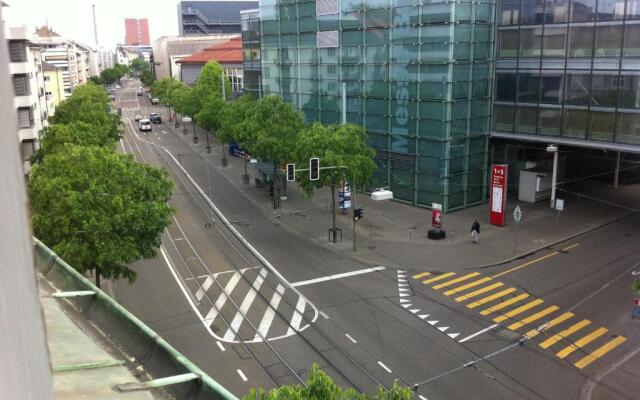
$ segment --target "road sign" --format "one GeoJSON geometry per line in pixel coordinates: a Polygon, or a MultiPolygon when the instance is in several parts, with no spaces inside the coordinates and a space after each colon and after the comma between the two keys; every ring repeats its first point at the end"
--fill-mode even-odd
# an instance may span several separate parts
{"type": "Polygon", "coordinates": [[[558,211],[563,211],[564,205],[564,200],[562,199],[556,199],[555,209],[558,211]]]}
{"type": "Polygon", "coordinates": [[[522,216],[522,212],[519,206],[518,206],[514,209],[513,216],[513,217],[517,225],[521,220],[522,216]]]}
{"type": "Polygon", "coordinates": [[[491,181],[490,204],[490,224],[500,226],[504,226],[506,207],[506,202],[508,175],[508,165],[504,164],[493,164],[491,172],[491,181]]]}

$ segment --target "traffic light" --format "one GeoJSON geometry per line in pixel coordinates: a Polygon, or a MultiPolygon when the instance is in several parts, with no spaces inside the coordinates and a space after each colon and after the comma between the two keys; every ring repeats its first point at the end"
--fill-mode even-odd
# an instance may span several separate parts
{"type": "Polygon", "coordinates": [[[309,180],[314,181],[320,180],[319,179],[319,158],[315,157],[309,159],[309,180]]]}
{"type": "Polygon", "coordinates": [[[354,208],[354,213],[353,217],[354,221],[357,221],[363,217],[363,209],[361,208],[356,208],[355,210],[354,208]]]}
{"type": "Polygon", "coordinates": [[[287,181],[295,181],[295,164],[291,163],[290,163],[286,165],[287,171],[286,169],[287,175],[287,181]]]}

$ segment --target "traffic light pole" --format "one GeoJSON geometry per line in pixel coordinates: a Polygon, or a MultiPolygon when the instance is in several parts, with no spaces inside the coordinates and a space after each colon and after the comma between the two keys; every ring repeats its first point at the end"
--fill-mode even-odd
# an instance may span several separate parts
{"type": "MultiPolygon", "coordinates": [[[[352,208],[355,213],[356,207],[356,175],[354,170],[351,191],[352,192],[351,197],[352,204],[352,208]]],[[[353,248],[353,252],[357,252],[356,237],[356,224],[357,222],[355,218],[351,218],[353,219],[353,229],[352,234],[353,248]]]]}

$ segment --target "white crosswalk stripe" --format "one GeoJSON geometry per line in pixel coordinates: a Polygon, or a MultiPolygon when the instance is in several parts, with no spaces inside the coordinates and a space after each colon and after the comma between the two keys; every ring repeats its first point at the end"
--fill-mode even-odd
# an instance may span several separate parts
{"type": "Polygon", "coordinates": [[[194,279],[198,281],[195,297],[207,311],[203,319],[217,341],[235,343],[241,340],[248,342],[260,342],[264,340],[275,340],[294,335],[304,330],[317,319],[319,312],[316,307],[292,287],[288,287],[270,274],[268,269],[260,267],[249,267],[236,270],[219,272],[199,276],[194,279]],[[206,304],[216,298],[215,302],[206,304]]]}
{"type": "Polygon", "coordinates": [[[210,310],[206,316],[205,321],[210,325],[213,323],[218,314],[220,309],[224,306],[225,303],[228,298],[227,294],[231,293],[241,278],[241,274],[239,272],[235,272],[232,277],[225,287],[223,291],[219,296],[214,305],[210,310]]]}
{"type": "Polygon", "coordinates": [[[238,310],[224,336],[223,339],[229,341],[234,339],[246,314],[257,295],[257,291],[259,291],[267,274],[267,269],[262,269],[260,273],[253,283],[238,310]]]}

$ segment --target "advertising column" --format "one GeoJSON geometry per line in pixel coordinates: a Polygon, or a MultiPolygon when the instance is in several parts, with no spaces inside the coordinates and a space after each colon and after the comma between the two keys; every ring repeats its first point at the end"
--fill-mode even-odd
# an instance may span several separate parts
{"type": "Polygon", "coordinates": [[[490,205],[490,224],[504,227],[505,217],[507,186],[507,180],[508,166],[504,164],[493,164],[491,172],[491,182],[490,205]]]}

